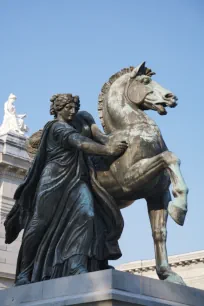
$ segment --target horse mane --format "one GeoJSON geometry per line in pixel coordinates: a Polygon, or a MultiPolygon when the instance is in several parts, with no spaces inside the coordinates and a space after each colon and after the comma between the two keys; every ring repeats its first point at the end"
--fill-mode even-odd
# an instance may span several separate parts
{"type": "Polygon", "coordinates": [[[112,84],[119,78],[125,74],[129,73],[135,68],[132,66],[128,67],[130,68],[125,68],[116,73],[109,78],[108,82],[105,83],[102,88],[98,98],[98,112],[101,123],[104,129],[104,131],[106,131],[106,127],[104,122],[103,113],[103,108],[104,102],[106,95],[109,91],[112,84]]]}

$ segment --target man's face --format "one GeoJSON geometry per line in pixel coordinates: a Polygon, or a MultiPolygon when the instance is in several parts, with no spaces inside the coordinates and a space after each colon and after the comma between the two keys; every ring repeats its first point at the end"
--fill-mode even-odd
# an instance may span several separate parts
{"type": "Polygon", "coordinates": [[[65,121],[71,121],[74,117],[77,112],[76,107],[77,106],[76,103],[70,103],[66,104],[64,108],[59,112],[62,117],[65,121]]]}
{"type": "Polygon", "coordinates": [[[13,103],[15,102],[16,98],[10,98],[10,102],[13,103]]]}

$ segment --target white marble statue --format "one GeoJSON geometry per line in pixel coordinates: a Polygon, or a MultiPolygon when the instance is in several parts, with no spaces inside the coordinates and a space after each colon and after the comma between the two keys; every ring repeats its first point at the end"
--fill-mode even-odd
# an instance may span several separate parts
{"type": "Polygon", "coordinates": [[[0,134],[5,134],[9,132],[12,132],[16,133],[20,135],[25,135],[25,134],[28,130],[28,128],[26,124],[24,123],[24,119],[26,116],[26,114],[18,115],[17,116],[14,104],[14,103],[17,97],[13,94],[10,94],[7,101],[5,102],[4,107],[4,117],[2,125],[0,127],[0,134]]]}

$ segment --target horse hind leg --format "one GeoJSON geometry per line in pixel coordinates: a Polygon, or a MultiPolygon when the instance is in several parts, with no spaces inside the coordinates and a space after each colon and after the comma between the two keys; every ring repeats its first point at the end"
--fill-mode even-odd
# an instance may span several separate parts
{"type": "Polygon", "coordinates": [[[168,262],[167,247],[166,249],[167,230],[166,228],[167,224],[168,212],[167,210],[168,204],[171,198],[169,190],[159,194],[153,197],[146,198],[147,201],[149,217],[151,225],[152,230],[152,234],[154,242],[155,255],[156,267],[156,271],[159,279],[167,281],[184,285],[185,284],[182,278],[172,270],[168,262]]]}

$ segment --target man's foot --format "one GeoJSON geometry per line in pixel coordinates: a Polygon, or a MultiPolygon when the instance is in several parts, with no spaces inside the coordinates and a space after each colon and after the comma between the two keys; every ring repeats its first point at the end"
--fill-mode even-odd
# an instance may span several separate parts
{"type": "Polygon", "coordinates": [[[23,278],[17,279],[15,283],[15,286],[19,286],[28,284],[32,283],[25,277],[23,278]]]}
{"type": "Polygon", "coordinates": [[[100,264],[100,270],[113,269],[113,270],[116,269],[112,266],[108,264],[108,260],[103,260],[105,261],[101,261],[100,264]]]}
{"type": "Polygon", "coordinates": [[[76,273],[77,274],[83,274],[88,273],[88,270],[84,267],[80,267],[76,273]]]}

